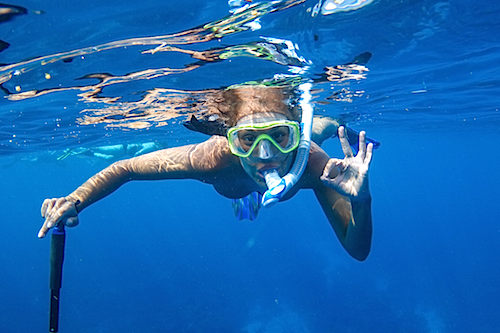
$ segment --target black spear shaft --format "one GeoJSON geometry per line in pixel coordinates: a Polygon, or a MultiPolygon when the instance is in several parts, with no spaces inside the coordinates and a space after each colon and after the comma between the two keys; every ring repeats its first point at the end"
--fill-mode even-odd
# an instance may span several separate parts
{"type": "Polygon", "coordinates": [[[51,239],[50,262],[50,289],[51,293],[50,300],[50,315],[49,332],[58,332],[59,312],[59,298],[62,279],[62,270],[64,257],[65,235],[64,225],[61,222],[60,225],[54,228],[51,239]]]}

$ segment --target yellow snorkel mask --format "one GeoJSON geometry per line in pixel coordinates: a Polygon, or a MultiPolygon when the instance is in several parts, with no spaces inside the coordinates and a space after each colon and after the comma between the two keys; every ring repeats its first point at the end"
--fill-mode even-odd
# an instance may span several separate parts
{"type": "Polygon", "coordinates": [[[274,121],[252,124],[239,125],[229,129],[227,135],[229,146],[232,153],[237,156],[244,158],[249,157],[257,146],[262,140],[266,140],[274,145],[280,152],[285,154],[290,152],[298,147],[300,140],[300,127],[297,122],[289,120],[274,120],[274,121]]]}

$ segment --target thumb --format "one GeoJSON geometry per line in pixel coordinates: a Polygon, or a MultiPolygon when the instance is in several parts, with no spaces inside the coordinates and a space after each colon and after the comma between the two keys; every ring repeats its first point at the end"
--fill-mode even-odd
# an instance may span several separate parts
{"type": "Polygon", "coordinates": [[[78,216],[74,216],[67,218],[64,222],[65,225],[69,227],[74,227],[78,225],[79,223],[79,221],[78,216]]]}

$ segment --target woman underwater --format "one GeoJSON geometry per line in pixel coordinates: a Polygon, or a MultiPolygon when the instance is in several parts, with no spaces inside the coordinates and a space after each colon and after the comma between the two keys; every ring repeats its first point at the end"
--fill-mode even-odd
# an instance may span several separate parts
{"type": "MultiPolygon", "coordinates": [[[[93,203],[107,196],[127,182],[133,180],[195,179],[212,185],[219,194],[229,198],[242,198],[254,192],[263,193],[268,189],[265,178],[270,170],[276,171],[281,178],[290,171],[296,155],[300,137],[299,115],[300,108],[290,104],[291,91],[283,88],[256,86],[243,86],[222,91],[218,97],[207,103],[207,107],[219,115],[228,129],[227,136],[213,135],[205,142],[160,150],[114,163],[92,177],[66,197],[43,200],[41,213],[45,220],[37,236],[43,238],[49,230],[60,223],[70,226],[78,225],[78,213],[93,203]]],[[[345,128],[341,126],[337,129],[345,159],[330,158],[316,143],[312,142],[306,167],[298,182],[284,195],[283,200],[291,198],[300,189],[313,189],[316,196],[328,220],[346,251],[354,258],[364,261],[370,252],[372,231],[371,210],[371,197],[368,182],[368,172],[374,144],[367,144],[364,131],[359,133],[359,152],[354,156],[346,136],[345,128]]],[[[316,128],[324,125],[315,121],[316,128]]]]}

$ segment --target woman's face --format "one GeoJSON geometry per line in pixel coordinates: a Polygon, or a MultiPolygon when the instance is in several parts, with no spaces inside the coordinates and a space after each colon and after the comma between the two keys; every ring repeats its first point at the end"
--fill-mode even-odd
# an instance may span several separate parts
{"type": "MultiPolygon", "coordinates": [[[[240,157],[240,162],[243,168],[249,176],[257,182],[262,187],[267,188],[264,177],[264,172],[271,169],[277,170],[280,176],[284,176],[289,170],[293,161],[293,152],[287,153],[283,153],[273,144],[267,139],[260,140],[256,147],[248,157],[240,157]]],[[[286,120],[285,115],[278,113],[257,114],[259,113],[246,116],[239,120],[237,125],[256,124],[279,120],[286,120]]],[[[242,130],[241,135],[242,144],[251,146],[253,142],[256,138],[255,134],[250,131],[247,133],[242,130]]],[[[282,132],[278,129],[272,129],[265,133],[269,135],[279,144],[287,134],[282,132]]]]}

